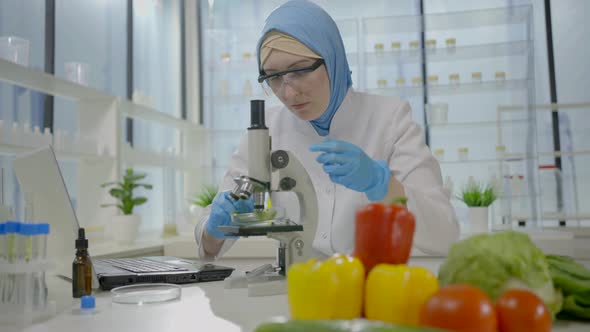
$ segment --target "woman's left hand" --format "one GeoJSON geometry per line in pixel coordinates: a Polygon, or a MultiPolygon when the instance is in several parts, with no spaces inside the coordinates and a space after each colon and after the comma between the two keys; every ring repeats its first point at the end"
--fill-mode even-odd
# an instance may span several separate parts
{"type": "Polygon", "coordinates": [[[322,164],[324,170],[333,182],[339,184],[356,191],[366,193],[369,200],[374,201],[383,199],[387,193],[390,174],[389,167],[385,161],[376,161],[371,158],[359,147],[351,143],[343,141],[331,139],[327,139],[320,143],[312,144],[309,149],[312,152],[323,152],[315,159],[322,164]]]}

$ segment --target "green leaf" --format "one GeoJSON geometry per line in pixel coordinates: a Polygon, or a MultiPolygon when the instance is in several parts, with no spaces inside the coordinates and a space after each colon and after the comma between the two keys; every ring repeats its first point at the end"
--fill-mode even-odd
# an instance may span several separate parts
{"type": "MultiPolygon", "coordinates": [[[[146,178],[147,174],[135,173],[132,168],[127,168],[125,171],[122,182],[111,182],[100,185],[104,187],[116,185],[116,187],[109,190],[109,194],[118,200],[118,204],[116,206],[126,215],[132,214],[133,210],[135,206],[143,204],[147,202],[147,198],[143,197],[133,197],[133,190],[138,187],[142,187],[146,189],[153,189],[152,185],[147,183],[136,183],[140,180],[146,178]]],[[[113,206],[113,204],[108,205],[104,204],[100,206],[113,206]]]]}
{"type": "Polygon", "coordinates": [[[110,189],[109,194],[114,197],[119,199],[123,199],[125,195],[125,191],[121,190],[122,189],[112,188],[114,189],[110,189]]]}
{"type": "Polygon", "coordinates": [[[467,206],[472,207],[483,207],[491,205],[497,198],[495,187],[491,184],[485,186],[470,179],[470,180],[465,186],[462,190],[461,195],[456,197],[463,201],[467,206]]]}
{"type": "Polygon", "coordinates": [[[201,190],[199,194],[198,193],[192,201],[193,204],[203,207],[206,207],[210,205],[217,194],[218,190],[219,189],[215,186],[204,186],[201,190]]]}
{"type": "Polygon", "coordinates": [[[401,196],[403,197],[398,197],[393,200],[391,204],[398,204],[406,206],[408,199],[409,198],[405,197],[401,196]]]}
{"type": "Polygon", "coordinates": [[[124,176],[124,180],[128,181],[128,182],[132,183],[139,180],[143,179],[147,176],[144,174],[132,174],[130,175],[126,175],[124,176]]]}
{"type": "Polygon", "coordinates": [[[148,201],[146,197],[137,197],[132,200],[132,203],[136,206],[138,206],[143,204],[148,201]]]}

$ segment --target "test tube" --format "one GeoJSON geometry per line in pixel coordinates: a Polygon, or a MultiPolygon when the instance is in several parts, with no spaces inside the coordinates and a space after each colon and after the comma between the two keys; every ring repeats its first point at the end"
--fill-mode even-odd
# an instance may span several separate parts
{"type": "MultiPolygon", "coordinates": [[[[0,264],[3,264],[7,262],[6,257],[6,246],[5,248],[6,240],[5,223],[0,223],[0,264]]],[[[3,294],[4,288],[6,281],[6,276],[4,272],[3,273],[1,268],[0,271],[0,304],[4,304],[4,299],[3,294]]]]}
{"type": "MultiPolygon", "coordinates": [[[[36,228],[35,224],[29,223],[21,223],[18,232],[17,239],[16,237],[18,263],[35,264],[32,260],[33,252],[33,238],[36,232],[36,228]]],[[[23,305],[32,302],[38,292],[35,280],[38,273],[29,273],[21,273],[16,280],[16,297],[18,305],[23,305]]]]}
{"type": "MultiPolygon", "coordinates": [[[[14,264],[17,263],[16,244],[17,234],[19,230],[20,226],[19,222],[12,221],[8,221],[5,225],[6,239],[7,259],[8,263],[14,264]]],[[[5,277],[4,284],[2,287],[2,303],[9,304],[17,304],[16,282],[17,278],[16,274],[8,272],[5,277]]]]}
{"type": "Polygon", "coordinates": [[[37,223],[37,235],[34,240],[34,246],[36,246],[38,255],[35,259],[41,260],[45,260],[47,255],[47,241],[48,235],[50,231],[50,227],[48,223],[37,223]]]}
{"type": "Polygon", "coordinates": [[[6,238],[5,223],[0,223],[0,263],[4,263],[7,261],[6,258],[6,252],[7,254],[6,245],[6,238]]]}
{"type": "MultiPolygon", "coordinates": [[[[47,257],[47,239],[50,231],[50,227],[48,223],[38,223],[37,226],[37,234],[34,240],[33,245],[37,249],[32,252],[37,253],[37,256],[33,256],[39,261],[45,261],[47,257]]],[[[41,272],[38,281],[39,283],[36,301],[34,302],[37,307],[44,308],[47,303],[48,290],[45,278],[45,272],[41,272]]]]}
{"type": "Polygon", "coordinates": [[[16,239],[18,231],[20,227],[20,222],[9,221],[5,223],[6,241],[6,255],[8,263],[14,263],[16,259],[16,239]]]}

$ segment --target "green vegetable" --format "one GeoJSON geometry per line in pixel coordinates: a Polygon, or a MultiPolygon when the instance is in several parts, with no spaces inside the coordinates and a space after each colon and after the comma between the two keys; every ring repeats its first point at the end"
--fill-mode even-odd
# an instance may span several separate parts
{"type": "Polygon", "coordinates": [[[360,319],[354,320],[294,320],[278,323],[265,323],[257,327],[254,332],[354,332],[434,332],[438,330],[427,328],[408,327],[360,319]]]}
{"type": "Polygon", "coordinates": [[[545,303],[554,317],[561,308],[562,300],[561,292],[555,290],[547,261],[542,251],[536,247],[527,234],[509,231],[492,234],[483,234],[470,237],[453,245],[450,250],[448,257],[439,270],[439,279],[442,286],[450,284],[464,283],[478,286],[495,301],[505,290],[512,288],[528,289],[537,294],[545,303]]]}
{"type": "Polygon", "coordinates": [[[256,212],[257,218],[260,220],[268,220],[273,218],[277,215],[277,211],[273,209],[264,209],[266,210],[256,212]]]}
{"type": "Polygon", "coordinates": [[[552,255],[548,255],[547,260],[549,268],[555,287],[561,289],[565,298],[562,310],[559,314],[558,318],[569,319],[583,319],[590,320],[590,271],[570,257],[552,255]]]}

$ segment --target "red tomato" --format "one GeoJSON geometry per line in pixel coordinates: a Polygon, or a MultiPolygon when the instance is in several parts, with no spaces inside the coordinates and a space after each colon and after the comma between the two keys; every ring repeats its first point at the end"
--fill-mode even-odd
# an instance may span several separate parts
{"type": "Polygon", "coordinates": [[[487,295],[480,289],[474,286],[468,285],[450,285],[442,288],[429,299],[422,309],[420,315],[420,324],[423,326],[435,327],[460,332],[496,332],[497,328],[497,322],[496,315],[493,304],[487,295]]]}
{"type": "Polygon", "coordinates": [[[498,318],[499,332],[526,332],[530,331],[541,332],[547,332],[551,331],[552,321],[550,313],[543,301],[535,294],[527,290],[513,289],[505,292],[499,297],[496,303],[496,310],[498,318]]]}

